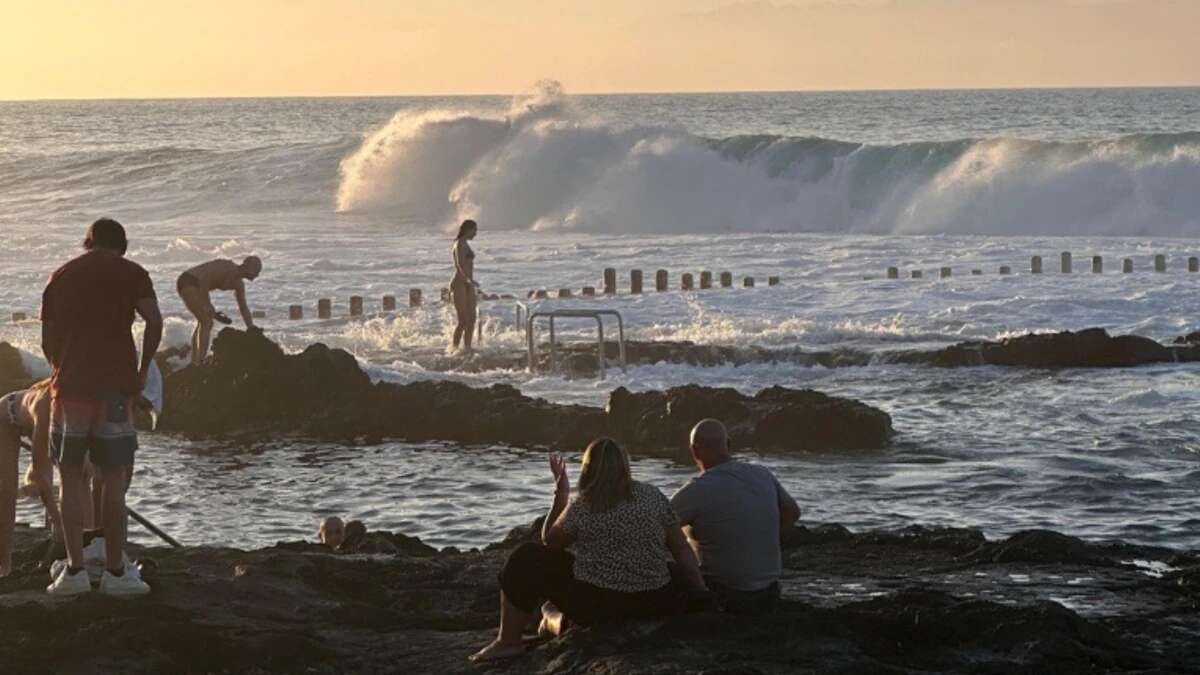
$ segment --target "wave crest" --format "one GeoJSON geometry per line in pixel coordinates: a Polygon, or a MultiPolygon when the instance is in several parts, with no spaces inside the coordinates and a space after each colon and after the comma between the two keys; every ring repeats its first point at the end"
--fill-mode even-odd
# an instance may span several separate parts
{"type": "Polygon", "coordinates": [[[342,161],[337,209],[346,212],[399,212],[414,220],[445,228],[466,217],[479,218],[489,229],[568,229],[601,233],[652,232],[803,231],[883,233],[1064,234],[1195,236],[1200,220],[1200,133],[1138,135],[1086,142],[1052,142],[999,138],[873,146],[831,139],[753,135],[708,140],[668,126],[621,128],[579,114],[556,83],[547,82],[532,96],[517,99],[505,116],[456,111],[399,113],[342,161]]]}

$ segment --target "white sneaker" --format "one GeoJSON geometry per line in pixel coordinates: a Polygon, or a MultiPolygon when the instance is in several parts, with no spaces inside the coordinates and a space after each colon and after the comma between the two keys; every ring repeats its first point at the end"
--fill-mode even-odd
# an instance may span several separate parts
{"type": "Polygon", "coordinates": [[[86,570],[82,570],[72,575],[67,567],[63,566],[59,574],[47,588],[47,593],[54,596],[72,596],[92,591],[91,583],[86,570]]]}
{"type": "Polygon", "coordinates": [[[101,580],[99,590],[102,594],[113,596],[133,596],[149,594],[151,588],[140,577],[132,566],[126,566],[123,576],[114,576],[108,570],[104,571],[101,580]]]}

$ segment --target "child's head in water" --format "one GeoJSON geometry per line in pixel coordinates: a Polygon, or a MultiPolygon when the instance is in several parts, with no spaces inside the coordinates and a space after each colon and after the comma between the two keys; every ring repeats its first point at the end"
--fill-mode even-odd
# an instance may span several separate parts
{"type": "Polygon", "coordinates": [[[328,517],[322,521],[318,534],[321,543],[333,548],[337,548],[343,541],[345,536],[345,528],[342,520],[337,517],[328,517]]]}

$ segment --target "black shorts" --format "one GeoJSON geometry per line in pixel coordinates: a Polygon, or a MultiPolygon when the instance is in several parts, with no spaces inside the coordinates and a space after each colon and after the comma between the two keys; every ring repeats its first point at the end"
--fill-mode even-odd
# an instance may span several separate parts
{"type": "Polygon", "coordinates": [[[574,558],[571,553],[534,543],[525,543],[513,551],[499,575],[500,584],[505,595],[514,606],[527,613],[535,612],[545,600],[554,603],[570,620],[583,625],[598,623],[663,616],[680,613],[686,609],[687,595],[671,582],[659,589],[636,592],[623,592],[603,588],[575,579],[572,573],[574,558]]]}

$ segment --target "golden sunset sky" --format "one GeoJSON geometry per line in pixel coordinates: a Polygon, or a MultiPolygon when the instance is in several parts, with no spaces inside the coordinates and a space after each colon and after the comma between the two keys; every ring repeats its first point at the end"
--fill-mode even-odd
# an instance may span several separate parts
{"type": "Polygon", "coordinates": [[[606,2],[552,0],[210,0],[201,3],[170,0],[0,0],[0,99],[63,98],[451,94],[519,92],[543,77],[561,81],[570,92],[714,91],[831,89],[1200,85],[1200,0],[822,0],[730,2],[726,0],[610,0],[606,2]]]}

